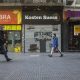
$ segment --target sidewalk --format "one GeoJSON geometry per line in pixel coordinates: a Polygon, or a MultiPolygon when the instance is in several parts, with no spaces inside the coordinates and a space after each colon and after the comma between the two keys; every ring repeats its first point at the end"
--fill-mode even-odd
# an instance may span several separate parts
{"type": "Polygon", "coordinates": [[[35,55],[27,54],[29,53],[21,54],[9,53],[9,55],[13,60],[10,62],[6,62],[4,56],[0,55],[0,80],[80,80],[80,53],[68,53],[70,54],[66,53],[65,52],[64,57],[59,57],[59,54],[56,54],[52,57],[51,58],[47,56],[48,54],[49,53],[45,54],[47,53],[41,54],[43,53],[39,54],[41,53],[35,55]]]}

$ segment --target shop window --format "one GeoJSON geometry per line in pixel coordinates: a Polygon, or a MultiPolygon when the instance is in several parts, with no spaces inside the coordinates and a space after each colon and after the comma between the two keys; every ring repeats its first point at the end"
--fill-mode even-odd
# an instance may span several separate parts
{"type": "Polygon", "coordinates": [[[73,26],[69,27],[69,37],[68,46],[69,50],[80,50],[80,24],[79,26],[77,21],[73,23],[69,23],[73,26]],[[73,25],[76,24],[78,25],[73,25]]]}

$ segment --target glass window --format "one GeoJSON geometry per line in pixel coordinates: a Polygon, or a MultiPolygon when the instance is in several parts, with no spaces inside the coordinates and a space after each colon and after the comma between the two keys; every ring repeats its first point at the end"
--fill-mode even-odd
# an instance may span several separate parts
{"type": "Polygon", "coordinates": [[[47,52],[51,52],[50,51],[51,46],[50,48],[50,42],[52,37],[52,33],[56,33],[59,38],[59,50],[61,47],[61,37],[60,32],[61,34],[60,30],[61,32],[60,27],[60,25],[25,25],[25,52],[45,52],[43,51],[47,52]]]}
{"type": "Polygon", "coordinates": [[[15,40],[20,40],[20,32],[18,31],[16,31],[14,35],[15,36],[15,40]]]}
{"type": "MultiPolygon", "coordinates": [[[[13,52],[14,52],[14,50],[18,50],[21,51],[21,31],[8,31],[8,51],[13,52]]],[[[17,51],[15,51],[15,52],[16,52],[17,51]]]]}

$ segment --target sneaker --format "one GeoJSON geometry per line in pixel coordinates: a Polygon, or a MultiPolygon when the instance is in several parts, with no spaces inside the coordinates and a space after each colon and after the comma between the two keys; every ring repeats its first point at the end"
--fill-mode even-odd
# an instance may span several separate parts
{"type": "Polygon", "coordinates": [[[7,62],[13,60],[9,58],[8,60],[7,58],[7,62]]]}
{"type": "Polygon", "coordinates": [[[61,54],[60,57],[63,57],[63,54],[61,54]]]}
{"type": "Polygon", "coordinates": [[[52,57],[51,53],[50,55],[47,56],[52,57]]]}

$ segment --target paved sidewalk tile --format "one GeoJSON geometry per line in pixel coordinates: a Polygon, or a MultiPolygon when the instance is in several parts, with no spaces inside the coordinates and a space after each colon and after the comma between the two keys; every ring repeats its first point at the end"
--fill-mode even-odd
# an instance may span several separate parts
{"type": "Polygon", "coordinates": [[[6,62],[4,56],[2,55],[0,55],[0,80],[80,80],[80,54],[78,53],[75,54],[71,53],[64,53],[64,56],[63,57],[59,57],[59,54],[54,54],[53,57],[49,57],[48,54],[49,53],[46,53],[42,54],[38,53],[34,55],[32,53],[32,55],[27,53],[23,54],[9,53],[9,58],[10,56],[13,60],[10,62],[6,62]]]}

